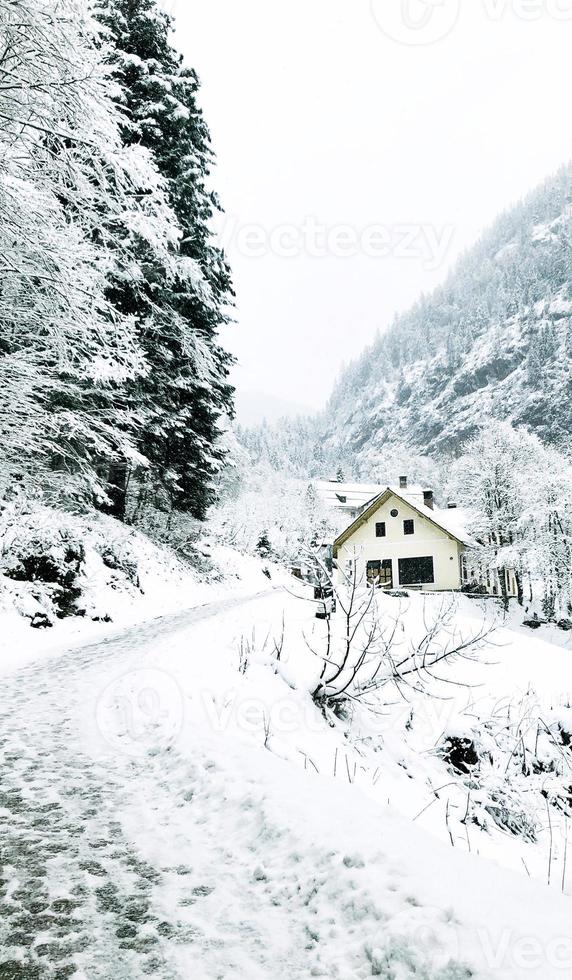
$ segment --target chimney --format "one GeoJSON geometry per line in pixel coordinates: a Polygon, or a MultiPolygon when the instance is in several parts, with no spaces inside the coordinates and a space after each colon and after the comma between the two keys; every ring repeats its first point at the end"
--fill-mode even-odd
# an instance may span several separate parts
{"type": "Polygon", "coordinates": [[[448,508],[449,510],[453,510],[458,508],[458,504],[455,502],[449,502],[448,504],[448,508]]]}
{"type": "Polygon", "coordinates": [[[407,489],[408,484],[408,480],[407,476],[400,476],[399,479],[399,485],[401,490],[403,490],[407,489]]]}
{"type": "Polygon", "coordinates": [[[423,492],[424,504],[425,506],[432,510],[434,509],[434,494],[432,490],[427,490],[423,492]]]}

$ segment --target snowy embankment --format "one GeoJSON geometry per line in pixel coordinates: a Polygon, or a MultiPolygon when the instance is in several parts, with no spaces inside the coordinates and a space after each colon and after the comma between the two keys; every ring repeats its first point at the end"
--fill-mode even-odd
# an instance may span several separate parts
{"type": "MultiPolygon", "coordinates": [[[[111,687],[91,693],[97,725],[88,725],[84,736],[96,758],[131,757],[133,782],[121,820],[124,832],[146,862],[166,872],[154,895],[159,914],[177,925],[167,952],[174,976],[268,978],[365,978],[451,980],[473,977],[479,980],[554,980],[572,975],[572,939],[569,928],[571,883],[565,881],[564,838],[557,835],[556,809],[550,842],[537,805],[534,841],[484,819],[487,798],[504,784],[495,760],[468,775],[454,771],[436,749],[445,732],[457,733],[486,724],[504,699],[517,706],[535,685],[539,714],[558,708],[563,687],[572,686],[572,660],[568,651],[502,627],[474,662],[452,665],[449,680],[472,687],[448,687],[447,702],[423,696],[373,709],[357,705],[350,716],[325,720],[308,695],[317,666],[307,644],[318,645],[322,626],[313,620],[313,605],[281,593],[203,621],[152,645],[128,675],[118,663],[111,687]],[[155,721],[148,723],[149,688],[155,691],[155,721]],[[484,797],[463,823],[472,793],[484,797]],[[129,726],[124,711],[117,713],[118,693],[129,706],[129,726]],[[550,853],[551,888],[545,884],[550,853]]],[[[408,642],[422,618],[422,605],[440,603],[442,598],[413,596],[406,606],[388,598],[388,615],[400,606],[404,619],[403,642],[408,642]]],[[[463,600],[457,613],[465,627],[478,626],[482,610],[463,600]]],[[[511,790],[519,807],[531,791],[517,784],[511,790]]],[[[513,754],[502,754],[502,766],[509,770],[513,754]]]]}
{"type": "Polygon", "coordinates": [[[124,627],[210,602],[229,594],[249,595],[268,590],[273,584],[262,572],[263,564],[231,549],[200,541],[193,547],[194,565],[180,559],[168,548],[155,544],[143,534],[110,518],[94,513],[85,518],[37,507],[23,513],[5,511],[0,529],[0,673],[12,670],[43,654],[111,636],[124,627]]]}

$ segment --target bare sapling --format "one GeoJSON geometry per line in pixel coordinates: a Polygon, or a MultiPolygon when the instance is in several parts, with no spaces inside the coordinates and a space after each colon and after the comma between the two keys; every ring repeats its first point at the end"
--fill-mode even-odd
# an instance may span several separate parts
{"type": "Polygon", "coordinates": [[[422,631],[413,639],[408,639],[405,628],[408,596],[401,593],[397,608],[387,602],[387,597],[378,580],[370,580],[357,558],[351,564],[350,571],[339,571],[340,584],[336,583],[331,573],[319,558],[314,557],[317,581],[327,584],[335,598],[336,613],[326,617],[318,648],[307,639],[308,646],[321,663],[318,679],[311,695],[317,704],[334,708],[347,701],[365,698],[390,687],[407,701],[410,693],[432,694],[436,682],[451,684],[459,683],[440,675],[440,669],[458,659],[473,659],[495,629],[485,623],[475,631],[470,632],[458,624],[456,600],[452,595],[443,596],[439,603],[423,596],[422,609],[422,631]]]}

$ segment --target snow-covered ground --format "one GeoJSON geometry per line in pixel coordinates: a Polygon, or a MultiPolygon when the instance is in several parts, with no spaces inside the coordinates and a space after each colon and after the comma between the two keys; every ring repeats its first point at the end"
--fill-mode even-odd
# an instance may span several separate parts
{"type": "MultiPolygon", "coordinates": [[[[109,638],[123,628],[233,595],[250,595],[267,590],[284,579],[285,575],[272,565],[273,582],[264,575],[262,563],[234,550],[208,542],[199,542],[194,549],[197,562],[209,569],[194,568],[166,547],[155,544],[144,534],[104,515],[90,514],[88,518],[58,513],[48,508],[34,508],[25,513],[3,514],[0,526],[0,676],[38,658],[94,640],[109,638]],[[27,580],[20,580],[21,556],[52,560],[56,569],[66,570],[65,553],[71,548],[74,554],[83,553],[80,570],[73,583],[80,594],[75,603],[80,613],[59,619],[54,603],[54,592],[58,586],[34,577],[28,566],[25,570],[27,580]],[[30,628],[38,614],[43,622],[39,628],[30,628]]],[[[46,577],[46,567],[39,572],[46,577]]]]}
{"type": "MultiPolygon", "coordinates": [[[[310,977],[445,980],[507,980],[569,978],[572,974],[569,883],[564,873],[565,840],[554,809],[550,888],[546,885],[549,856],[548,826],[537,827],[534,842],[504,831],[491,820],[462,823],[467,808],[481,821],[486,796],[503,781],[492,763],[469,778],[453,771],[434,749],[444,733],[477,727],[532,698],[549,726],[572,688],[571,651],[509,624],[496,632],[476,660],[449,667],[457,687],[443,686],[445,701],[416,696],[375,711],[356,704],[350,716],[325,719],[308,695],[318,667],[306,643],[317,646],[323,625],[313,619],[314,606],[268,584],[267,594],[249,599],[239,595],[157,619],[25,667],[4,679],[0,699],[3,718],[0,766],[3,883],[0,975],[5,977],[166,978],[291,980],[310,977]]],[[[413,596],[406,602],[384,597],[388,618],[401,606],[403,642],[409,642],[423,617],[421,605],[441,602],[441,598],[413,596]]],[[[457,619],[469,630],[494,608],[461,600],[457,619]]],[[[511,782],[511,791],[525,797],[528,790],[511,782]]]]}

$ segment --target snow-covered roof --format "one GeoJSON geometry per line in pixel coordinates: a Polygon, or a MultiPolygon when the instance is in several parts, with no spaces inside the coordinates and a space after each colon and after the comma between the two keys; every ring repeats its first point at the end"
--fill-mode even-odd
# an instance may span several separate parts
{"type": "Polygon", "coordinates": [[[316,490],[319,497],[326,506],[342,510],[354,511],[364,507],[385,490],[384,486],[376,484],[342,483],[334,481],[321,481],[316,483],[316,490]]]}
{"type": "Polygon", "coordinates": [[[436,507],[430,508],[424,502],[424,490],[416,487],[410,487],[405,490],[395,487],[388,487],[390,491],[417,509],[419,513],[455,537],[461,542],[470,546],[476,546],[476,542],[471,536],[467,529],[470,515],[468,511],[460,508],[444,509],[436,507]]]}
{"type": "Polygon", "coordinates": [[[421,487],[411,486],[406,489],[390,486],[382,489],[362,510],[358,518],[337,538],[336,545],[347,539],[359,525],[369,518],[388,495],[392,494],[414,508],[422,516],[461,542],[469,547],[474,547],[478,544],[471,536],[467,530],[468,512],[458,508],[452,509],[430,508],[424,502],[424,491],[421,487]]]}

